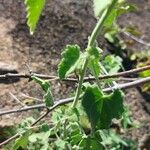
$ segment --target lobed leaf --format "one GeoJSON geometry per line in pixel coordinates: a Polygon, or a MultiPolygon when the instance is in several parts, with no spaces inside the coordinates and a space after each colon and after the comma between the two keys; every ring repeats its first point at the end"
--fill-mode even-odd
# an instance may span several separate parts
{"type": "Polygon", "coordinates": [[[40,16],[45,4],[45,0],[25,0],[25,2],[27,13],[27,25],[29,26],[30,30],[30,34],[33,34],[35,30],[35,28],[40,16]]]}
{"type": "Polygon", "coordinates": [[[114,118],[119,119],[121,116],[124,110],[123,103],[123,95],[121,91],[119,90],[115,90],[112,94],[106,95],[103,94],[96,85],[91,85],[86,88],[85,93],[83,97],[82,104],[88,117],[92,127],[94,130],[97,129],[107,129],[110,127],[112,119],[114,118]]]}
{"type": "Polygon", "coordinates": [[[62,79],[63,79],[75,70],[76,66],[80,56],[80,47],[77,45],[67,45],[62,54],[62,59],[58,67],[58,74],[61,80],[62,79]]]}

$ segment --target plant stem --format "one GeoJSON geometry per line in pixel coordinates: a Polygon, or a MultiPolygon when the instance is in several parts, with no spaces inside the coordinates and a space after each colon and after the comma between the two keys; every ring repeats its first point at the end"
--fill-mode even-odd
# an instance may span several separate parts
{"type": "Polygon", "coordinates": [[[100,32],[106,19],[107,19],[111,11],[118,0],[113,0],[111,4],[108,8],[108,9],[105,10],[102,15],[94,29],[89,40],[88,47],[88,48],[93,46],[94,45],[98,35],[99,35],[100,32]]]}
{"type": "Polygon", "coordinates": [[[85,63],[84,61],[83,69],[80,76],[79,80],[79,84],[76,92],[75,98],[72,105],[73,108],[76,106],[80,95],[82,86],[84,79],[85,74],[87,67],[88,63],[88,59],[86,57],[85,63]]]}
{"type": "MultiPolygon", "coordinates": [[[[96,25],[89,39],[88,46],[87,45],[87,50],[94,46],[96,39],[100,32],[102,28],[105,21],[109,15],[114,6],[117,1],[118,0],[113,0],[111,4],[104,12],[96,25]]],[[[72,107],[75,108],[77,104],[81,91],[82,86],[85,74],[88,64],[89,58],[90,57],[88,54],[84,63],[82,72],[81,73],[79,81],[79,84],[76,91],[75,98],[73,102],[72,107]]]]}

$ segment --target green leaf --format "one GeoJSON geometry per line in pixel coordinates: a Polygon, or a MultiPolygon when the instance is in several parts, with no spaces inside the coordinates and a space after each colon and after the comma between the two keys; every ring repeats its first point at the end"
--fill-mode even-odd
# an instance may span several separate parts
{"type": "Polygon", "coordinates": [[[92,127],[94,130],[97,129],[106,129],[110,127],[112,119],[114,118],[119,119],[124,111],[123,102],[123,95],[121,91],[119,90],[115,90],[112,94],[106,95],[102,94],[102,93],[96,85],[92,85],[86,88],[85,93],[83,96],[82,104],[88,117],[92,127]]]}
{"type": "Polygon", "coordinates": [[[30,143],[32,143],[32,145],[39,145],[40,147],[39,146],[40,150],[47,150],[49,146],[49,138],[51,131],[50,130],[46,132],[33,133],[33,134],[28,137],[30,138],[28,138],[30,143]]]}
{"type": "Polygon", "coordinates": [[[94,48],[90,48],[88,51],[88,52],[90,56],[88,66],[92,73],[92,74],[97,76],[98,77],[100,73],[100,67],[99,63],[100,57],[100,53],[103,51],[98,47],[92,47],[94,48]]]}
{"type": "Polygon", "coordinates": [[[79,61],[80,53],[80,47],[77,45],[67,45],[62,54],[62,59],[58,67],[58,74],[61,80],[62,79],[63,79],[75,70],[78,59],[79,61]]]}
{"type": "Polygon", "coordinates": [[[104,36],[106,40],[107,39],[110,43],[115,44],[117,37],[117,36],[119,32],[118,28],[112,28],[106,32],[104,36]]]}
{"type": "Polygon", "coordinates": [[[57,146],[57,149],[61,150],[65,150],[66,149],[66,145],[69,143],[63,140],[59,139],[55,141],[55,145],[57,146]]]}
{"type": "Polygon", "coordinates": [[[103,146],[108,148],[109,145],[109,149],[113,150],[112,149],[112,148],[117,149],[115,148],[119,149],[118,148],[120,149],[122,144],[122,146],[128,146],[125,140],[122,139],[121,136],[117,135],[113,130],[99,130],[97,134],[99,134],[102,139],[102,142],[101,143],[103,146]]]}
{"type": "Polygon", "coordinates": [[[110,4],[111,4],[112,0],[93,0],[93,4],[95,17],[100,17],[104,11],[106,9],[107,9],[110,4]]]}
{"type": "Polygon", "coordinates": [[[35,28],[40,16],[45,4],[45,0],[25,0],[25,2],[27,13],[27,23],[30,29],[30,34],[33,34],[35,30],[35,28]]]}
{"type": "Polygon", "coordinates": [[[130,12],[134,12],[138,10],[138,7],[134,4],[123,1],[123,2],[118,3],[117,10],[117,16],[119,16],[126,13],[130,12]]]}
{"type": "Polygon", "coordinates": [[[117,10],[115,9],[113,9],[110,14],[108,18],[105,20],[104,24],[105,28],[106,26],[107,28],[112,26],[115,21],[117,17],[117,10]]]}
{"type": "Polygon", "coordinates": [[[39,78],[35,76],[30,77],[37,83],[38,83],[45,92],[47,92],[47,91],[50,87],[50,86],[49,82],[39,78]]]}
{"type": "Polygon", "coordinates": [[[48,107],[52,106],[54,103],[53,97],[50,89],[50,85],[48,81],[46,81],[34,76],[32,76],[32,78],[35,82],[39,84],[44,91],[45,93],[44,98],[43,96],[46,106],[48,107]]]}
{"type": "Polygon", "coordinates": [[[49,88],[44,96],[44,100],[47,107],[49,107],[53,105],[54,103],[53,97],[51,92],[49,88]]]}
{"type": "Polygon", "coordinates": [[[15,142],[14,146],[13,146],[12,150],[25,149],[27,149],[28,139],[28,138],[30,134],[30,132],[28,131],[26,132],[19,137],[15,142]]]}
{"type": "Polygon", "coordinates": [[[67,125],[67,130],[68,134],[67,137],[67,141],[72,145],[78,144],[82,139],[82,135],[81,128],[77,122],[70,122],[68,126],[67,125]]]}
{"type": "Polygon", "coordinates": [[[132,115],[128,107],[126,105],[124,108],[124,112],[121,120],[121,124],[124,129],[134,128],[138,128],[140,126],[134,122],[132,117],[130,116],[132,115]]]}
{"type": "Polygon", "coordinates": [[[117,73],[121,68],[123,68],[122,64],[122,60],[119,56],[111,55],[107,55],[103,61],[103,65],[104,65],[109,74],[117,73]]]}
{"type": "Polygon", "coordinates": [[[81,141],[79,147],[80,145],[81,149],[88,150],[102,150],[103,148],[102,144],[95,138],[93,137],[87,136],[89,137],[83,137],[83,140],[81,141]]]}

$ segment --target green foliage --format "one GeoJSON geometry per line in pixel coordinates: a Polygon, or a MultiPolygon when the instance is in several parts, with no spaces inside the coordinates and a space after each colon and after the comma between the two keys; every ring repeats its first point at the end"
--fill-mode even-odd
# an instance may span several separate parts
{"type": "Polygon", "coordinates": [[[128,107],[126,105],[124,108],[124,112],[122,116],[121,123],[122,128],[126,129],[137,128],[139,127],[139,125],[135,123],[134,122],[132,116],[131,118],[131,113],[128,107]]]}
{"type": "Polygon", "coordinates": [[[50,131],[45,131],[47,132],[41,131],[38,133],[33,133],[33,134],[29,136],[28,141],[29,139],[29,143],[28,147],[30,147],[30,149],[37,149],[44,150],[48,150],[49,145],[49,141],[50,131]]]}
{"type": "MultiPolygon", "coordinates": [[[[112,55],[106,56],[105,59],[100,62],[101,56],[103,51],[97,46],[96,41],[97,36],[101,28],[105,29],[105,38],[111,43],[115,44],[118,39],[119,28],[116,24],[116,18],[127,11],[133,11],[135,7],[125,2],[125,0],[93,0],[93,4],[95,16],[100,19],[91,36],[86,51],[82,53],[78,45],[67,45],[62,52],[62,58],[60,63],[58,66],[58,74],[60,79],[62,80],[69,76],[72,73],[79,75],[79,85],[75,95],[74,103],[81,99],[73,108],[70,104],[61,106],[52,112],[50,121],[45,120],[43,125],[41,121],[35,128],[30,126],[35,120],[32,118],[25,119],[20,125],[18,131],[21,135],[16,141],[13,147],[13,150],[24,149],[39,150],[51,150],[56,149],[62,150],[66,149],[79,150],[91,150],[104,149],[117,150],[134,147],[133,142],[129,142],[119,136],[113,131],[110,129],[113,119],[121,119],[121,123],[125,129],[133,124],[127,111],[124,107],[123,102],[124,93],[117,89],[110,94],[103,93],[101,89],[101,83],[94,84],[88,83],[83,83],[83,82],[87,67],[95,77],[97,82],[98,76],[101,74],[101,68],[104,67],[108,72],[108,74],[116,73],[121,67],[121,63],[122,61],[120,57],[112,55]]],[[[25,0],[25,2],[27,9],[28,26],[30,27],[30,33],[33,34],[35,28],[45,4],[45,0],[25,0]]],[[[51,92],[50,83],[32,75],[33,80],[40,85],[44,92],[43,100],[48,108],[54,105],[53,97],[51,92]]],[[[106,81],[102,82],[102,83],[106,84],[106,81]]]]}
{"type": "Polygon", "coordinates": [[[26,132],[19,137],[15,142],[14,146],[13,146],[12,150],[25,149],[27,149],[28,140],[29,134],[30,136],[30,131],[28,131],[26,132]]]}
{"type": "Polygon", "coordinates": [[[46,105],[48,107],[52,106],[54,103],[53,97],[50,89],[50,85],[48,81],[46,81],[34,76],[32,76],[32,78],[35,82],[39,84],[45,93],[43,98],[46,105]]]}
{"type": "Polygon", "coordinates": [[[95,137],[89,136],[85,137],[84,137],[80,144],[81,149],[86,150],[96,150],[101,149],[99,150],[103,149],[103,147],[101,143],[100,142],[100,138],[98,141],[95,137]]]}
{"type": "Polygon", "coordinates": [[[101,49],[97,47],[92,47],[94,48],[90,48],[88,51],[89,55],[90,55],[89,60],[90,58],[88,65],[88,66],[91,71],[93,75],[98,76],[99,76],[100,72],[100,63],[99,65],[100,57],[100,53],[103,51],[101,49]]]}
{"type": "Polygon", "coordinates": [[[71,73],[74,72],[76,68],[78,63],[77,63],[79,59],[80,55],[80,47],[77,45],[67,45],[64,50],[62,54],[62,59],[58,67],[58,74],[60,78],[60,79],[64,79],[66,77],[71,73]]]}
{"type": "Polygon", "coordinates": [[[33,34],[35,30],[37,22],[38,22],[40,16],[45,4],[45,0],[25,0],[25,2],[27,13],[27,23],[30,29],[30,34],[33,34]]]}
{"type": "Polygon", "coordinates": [[[124,138],[117,134],[114,130],[110,129],[108,130],[99,130],[96,134],[97,137],[102,139],[101,145],[102,144],[104,148],[104,149],[109,150],[126,150],[124,149],[136,150],[137,148],[137,143],[135,141],[129,140],[125,138],[124,138]]]}
{"type": "Polygon", "coordinates": [[[118,72],[122,67],[123,69],[122,64],[122,60],[119,56],[111,55],[107,55],[102,62],[109,74],[113,74],[118,72]]]}
{"type": "Polygon", "coordinates": [[[108,95],[104,95],[99,89],[96,85],[91,85],[86,88],[85,93],[83,96],[82,104],[86,112],[92,127],[94,130],[97,129],[108,129],[110,126],[113,118],[119,119],[121,116],[124,110],[123,105],[123,95],[121,91],[117,90],[115,90],[112,94],[108,95]]]}

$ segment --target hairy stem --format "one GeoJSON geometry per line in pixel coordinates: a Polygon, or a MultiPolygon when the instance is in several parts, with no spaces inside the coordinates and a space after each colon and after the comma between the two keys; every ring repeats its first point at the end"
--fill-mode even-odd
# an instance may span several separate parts
{"type": "Polygon", "coordinates": [[[72,105],[73,108],[76,106],[80,95],[82,86],[84,79],[85,74],[87,67],[88,63],[88,60],[87,57],[84,63],[82,72],[79,79],[79,84],[77,89],[76,92],[75,98],[72,105]]]}
{"type": "MultiPolygon", "coordinates": [[[[113,0],[112,3],[104,12],[96,25],[89,39],[88,46],[87,45],[87,50],[94,46],[96,40],[102,28],[105,21],[109,15],[114,6],[117,1],[118,0],[113,0]]],[[[76,107],[77,103],[78,102],[81,91],[82,86],[84,79],[85,73],[88,65],[89,57],[90,57],[89,54],[86,58],[85,62],[84,63],[82,72],[80,76],[79,83],[78,87],[77,88],[75,98],[72,105],[73,108],[76,107]]]]}

